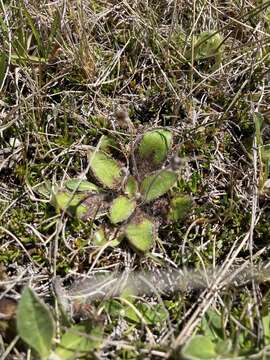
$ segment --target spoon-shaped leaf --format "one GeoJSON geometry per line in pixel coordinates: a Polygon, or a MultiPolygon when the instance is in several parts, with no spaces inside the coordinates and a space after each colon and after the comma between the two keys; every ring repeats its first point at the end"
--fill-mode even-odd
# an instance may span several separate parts
{"type": "Polygon", "coordinates": [[[128,240],[131,246],[137,250],[142,253],[146,253],[150,250],[154,243],[154,223],[147,218],[142,215],[140,216],[135,216],[130,223],[126,226],[125,233],[128,240]]]}
{"type": "Polygon", "coordinates": [[[85,192],[98,192],[99,190],[99,188],[94,184],[88,181],[79,179],[70,179],[65,182],[65,186],[68,190],[72,191],[85,192]]]}
{"type": "Polygon", "coordinates": [[[170,190],[170,188],[174,185],[177,180],[177,175],[175,172],[168,170],[163,170],[161,171],[155,172],[155,173],[145,177],[141,184],[140,191],[145,202],[150,202],[154,200],[163,195],[170,190]]]}
{"type": "Polygon", "coordinates": [[[58,209],[62,211],[66,211],[70,216],[74,216],[80,218],[87,214],[88,209],[83,203],[84,198],[85,200],[85,195],[83,194],[73,194],[63,191],[58,191],[57,193],[53,195],[52,202],[53,205],[58,209]]]}
{"type": "Polygon", "coordinates": [[[124,196],[120,196],[115,199],[114,200],[111,206],[110,211],[110,219],[113,224],[114,224],[127,220],[132,214],[135,209],[136,205],[136,202],[124,196]]]}
{"type": "Polygon", "coordinates": [[[122,174],[121,169],[117,162],[106,154],[100,151],[96,152],[90,152],[89,159],[90,163],[90,167],[94,175],[98,181],[108,188],[113,189],[117,188],[121,182],[122,178],[122,174]]]}
{"type": "Polygon", "coordinates": [[[185,195],[179,195],[172,198],[170,204],[170,209],[169,214],[168,216],[170,220],[176,222],[181,220],[185,218],[191,209],[192,205],[192,200],[189,196],[185,195]]]}
{"type": "Polygon", "coordinates": [[[55,325],[51,313],[49,309],[41,299],[39,299],[35,292],[29,288],[25,288],[23,292],[18,306],[17,315],[17,326],[18,332],[21,338],[40,355],[41,359],[47,359],[52,347],[52,341],[54,336],[55,330],[55,325]]]}
{"type": "Polygon", "coordinates": [[[138,149],[137,161],[139,169],[146,167],[146,171],[148,172],[159,168],[166,159],[172,144],[172,134],[169,130],[161,129],[156,129],[158,130],[149,131],[144,134],[139,144],[138,149]]]}
{"type": "Polygon", "coordinates": [[[101,216],[106,214],[108,208],[108,204],[106,200],[106,195],[101,193],[96,194],[96,193],[87,196],[82,193],[74,194],[66,192],[61,190],[54,194],[52,199],[52,203],[57,209],[62,211],[66,211],[68,215],[82,219],[95,219],[101,216]]]}

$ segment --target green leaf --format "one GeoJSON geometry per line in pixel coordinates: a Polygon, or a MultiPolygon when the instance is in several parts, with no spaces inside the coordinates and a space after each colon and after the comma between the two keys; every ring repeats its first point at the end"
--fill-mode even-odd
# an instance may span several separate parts
{"type": "Polygon", "coordinates": [[[224,335],[224,331],[223,330],[224,326],[222,316],[212,309],[209,309],[202,320],[202,327],[206,336],[206,334],[213,337],[211,338],[214,339],[218,338],[223,339],[224,335]]]}
{"type": "Polygon", "coordinates": [[[35,292],[29,288],[25,288],[23,292],[18,306],[17,315],[17,325],[18,333],[23,340],[39,354],[42,359],[47,359],[48,356],[51,350],[53,337],[55,332],[55,325],[50,311],[43,301],[39,299],[35,292]]]}
{"type": "Polygon", "coordinates": [[[21,8],[29,26],[30,27],[34,38],[35,38],[37,45],[38,50],[40,57],[44,56],[45,48],[41,33],[38,29],[35,24],[35,22],[27,8],[22,0],[20,2],[20,4],[21,8]]]}
{"type": "MultiPolygon", "coordinates": [[[[218,32],[212,31],[205,31],[200,34],[197,38],[195,43],[194,52],[194,56],[196,60],[201,59],[206,59],[210,57],[217,57],[222,55],[222,46],[223,38],[218,32]]],[[[219,61],[221,60],[219,57],[219,61]]]]}
{"type": "Polygon", "coordinates": [[[192,200],[189,196],[183,195],[181,196],[175,196],[175,197],[171,199],[170,206],[169,218],[170,220],[175,222],[183,220],[187,215],[190,211],[192,206],[192,200]]]}
{"type": "Polygon", "coordinates": [[[124,236],[121,232],[118,237],[114,238],[108,242],[108,246],[112,247],[113,248],[118,247],[124,238],[124,236]]]}
{"type": "Polygon", "coordinates": [[[177,180],[177,175],[175,172],[167,170],[163,170],[155,173],[151,175],[145,177],[141,184],[140,190],[142,195],[145,202],[150,202],[163,195],[170,190],[170,188],[174,185],[177,180]]]}
{"type": "Polygon", "coordinates": [[[90,167],[94,175],[104,186],[108,188],[113,189],[117,188],[120,184],[122,179],[122,174],[121,169],[117,162],[113,159],[104,153],[99,151],[100,152],[91,152],[89,158],[90,163],[90,167]]]}
{"type": "Polygon", "coordinates": [[[54,14],[52,15],[53,21],[51,27],[50,32],[47,43],[48,44],[46,48],[46,58],[54,52],[55,41],[58,37],[58,33],[59,35],[61,32],[61,16],[59,12],[56,8],[54,11],[54,14]]]}
{"type": "Polygon", "coordinates": [[[131,200],[124,196],[120,196],[113,200],[113,202],[110,211],[110,219],[113,224],[115,224],[126,220],[131,216],[134,211],[136,206],[136,202],[131,200]]]}
{"type": "Polygon", "coordinates": [[[46,63],[46,59],[41,57],[26,54],[25,56],[15,55],[17,54],[11,54],[10,58],[12,64],[17,65],[29,63],[46,63]]]}
{"type": "Polygon", "coordinates": [[[108,242],[104,228],[100,227],[97,231],[96,230],[93,236],[93,245],[96,246],[102,246],[106,244],[108,242]]]}
{"type": "Polygon", "coordinates": [[[270,338],[270,315],[268,312],[266,315],[262,317],[262,321],[264,333],[264,337],[266,338],[267,342],[267,344],[269,344],[270,338]]]}
{"type": "Polygon", "coordinates": [[[75,325],[68,329],[64,335],[62,336],[61,341],[57,348],[55,352],[59,357],[62,360],[77,359],[88,354],[96,349],[102,344],[103,340],[103,330],[101,326],[95,325],[95,326],[88,323],[82,324],[75,325]]]}
{"type": "Polygon", "coordinates": [[[82,193],[75,194],[69,193],[66,191],[60,190],[53,195],[51,202],[57,209],[62,211],[66,211],[68,215],[79,218],[84,220],[89,219],[93,220],[106,214],[108,209],[109,204],[106,200],[106,194],[100,193],[96,194],[96,193],[86,195],[82,193]]]}
{"type": "Polygon", "coordinates": [[[110,299],[106,301],[104,305],[105,310],[107,311],[110,317],[117,318],[120,316],[118,315],[123,315],[123,317],[125,313],[124,310],[124,305],[123,305],[118,301],[114,299],[110,299]]]}
{"type": "Polygon", "coordinates": [[[146,253],[150,250],[154,243],[154,226],[153,222],[146,218],[142,216],[135,216],[132,220],[132,222],[128,224],[125,230],[125,233],[130,245],[140,252],[146,253]]]}
{"type": "Polygon", "coordinates": [[[138,192],[138,184],[136,180],[133,176],[129,176],[125,185],[125,187],[124,191],[126,195],[130,198],[134,198],[135,197],[137,192],[138,192]]]}
{"type": "Polygon", "coordinates": [[[93,245],[96,246],[106,246],[114,248],[115,247],[119,246],[119,245],[124,238],[124,234],[120,231],[117,231],[117,235],[115,237],[115,235],[108,227],[106,230],[106,228],[102,226],[96,230],[93,236],[93,245]]]}
{"type": "Polygon", "coordinates": [[[230,339],[225,339],[227,340],[219,340],[215,346],[215,350],[217,354],[222,355],[226,355],[231,351],[232,347],[232,343],[230,339]]]}
{"type": "Polygon", "coordinates": [[[39,195],[41,195],[49,199],[51,197],[52,191],[52,184],[46,181],[40,184],[39,184],[32,189],[39,195]]]}
{"type": "Polygon", "coordinates": [[[137,160],[138,168],[142,168],[146,167],[146,172],[148,172],[156,169],[166,160],[167,156],[172,144],[172,134],[169,130],[159,129],[157,130],[149,131],[144,134],[139,144],[138,149],[138,158],[137,160]]]}
{"type": "Polygon", "coordinates": [[[211,339],[206,336],[199,335],[195,335],[183,348],[182,351],[182,355],[185,359],[190,360],[206,360],[215,359],[217,358],[217,354],[215,350],[215,345],[211,340],[211,339]]]}
{"type": "MultiPolygon", "coordinates": [[[[168,316],[167,312],[161,304],[150,305],[145,303],[136,303],[134,305],[141,314],[144,319],[146,324],[151,326],[155,326],[160,323],[165,322],[168,316]]],[[[121,316],[128,320],[130,322],[141,324],[141,319],[136,312],[132,307],[125,304],[123,304],[116,300],[110,300],[105,303],[105,307],[111,317],[118,318],[121,316]]],[[[134,303],[134,300],[132,290],[130,291],[132,292],[121,295],[121,298],[126,298],[130,303],[134,303]]]]}
{"type": "Polygon", "coordinates": [[[134,303],[136,299],[137,291],[136,285],[131,283],[132,284],[127,284],[121,292],[120,298],[128,300],[130,303],[134,303]]]}
{"type": "MultiPolygon", "coordinates": [[[[167,317],[168,317],[167,313],[162,305],[158,304],[150,306],[149,304],[143,303],[140,303],[136,304],[136,309],[140,312],[146,323],[148,325],[156,326],[159,323],[166,321],[167,317]]],[[[132,307],[126,306],[125,309],[125,317],[129,320],[137,323],[141,323],[141,320],[132,307]]]]}
{"type": "Polygon", "coordinates": [[[99,149],[104,152],[107,153],[111,152],[112,149],[114,149],[118,150],[119,146],[118,148],[116,141],[111,137],[106,135],[103,135],[101,140],[99,149]]]}
{"type": "Polygon", "coordinates": [[[88,181],[79,179],[70,179],[65,182],[65,186],[68,190],[72,191],[87,192],[99,192],[99,188],[94,184],[88,181]]]}
{"type": "Polygon", "coordinates": [[[81,218],[87,214],[88,210],[88,209],[83,203],[83,202],[85,198],[85,194],[71,194],[67,192],[62,191],[58,191],[57,193],[53,195],[52,202],[53,205],[58,209],[62,211],[66,211],[70,216],[74,216],[80,218],[81,218]]]}
{"type": "Polygon", "coordinates": [[[265,162],[270,161],[270,144],[266,144],[261,146],[261,157],[264,163],[267,163],[265,162]]]}

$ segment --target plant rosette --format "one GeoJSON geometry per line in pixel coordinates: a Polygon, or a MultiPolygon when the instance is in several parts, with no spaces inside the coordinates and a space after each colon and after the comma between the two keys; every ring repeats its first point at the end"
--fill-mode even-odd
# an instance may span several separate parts
{"type": "MultiPolygon", "coordinates": [[[[110,148],[91,150],[88,157],[89,161],[89,175],[96,180],[97,184],[81,179],[69,179],[61,186],[52,191],[51,202],[57,210],[85,221],[89,219],[93,221],[107,216],[112,227],[118,227],[120,236],[113,242],[107,231],[104,230],[104,224],[94,232],[94,243],[99,245],[108,243],[113,246],[118,245],[124,236],[133,249],[144,254],[149,252],[154,245],[159,221],[154,217],[155,213],[153,204],[159,199],[163,198],[177,184],[178,176],[176,171],[164,166],[172,149],[173,141],[172,131],[162,128],[145,131],[135,142],[135,148],[130,160],[131,165],[127,173],[123,171],[121,165],[110,155],[110,148]]],[[[179,194],[170,197],[166,211],[163,215],[165,221],[174,222],[181,221],[189,211],[192,204],[191,199],[186,195],[179,194]]]]}

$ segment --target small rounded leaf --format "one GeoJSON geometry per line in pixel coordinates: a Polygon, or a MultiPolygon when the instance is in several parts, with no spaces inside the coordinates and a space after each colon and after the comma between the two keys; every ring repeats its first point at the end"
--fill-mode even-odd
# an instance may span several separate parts
{"type": "Polygon", "coordinates": [[[195,38],[194,54],[194,58],[197,60],[202,59],[207,59],[211,57],[216,57],[219,55],[221,56],[223,52],[222,46],[223,40],[222,36],[217,32],[213,31],[205,31],[201,33],[195,38]]]}
{"type": "Polygon", "coordinates": [[[142,195],[145,202],[150,202],[154,200],[163,195],[170,190],[170,188],[174,185],[177,180],[177,175],[175,172],[167,170],[163,170],[155,173],[151,175],[145,177],[141,184],[140,191],[142,195]]]}
{"type": "Polygon", "coordinates": [[[134,211],[136,206],[136,202],[124,196],[120,196],[115,199],[114,200],[111,206],[110,213],[110,219],[113,224],[118,224],[116,223],[122,222],[126,220],[131,216],[134,211]]]}
{"type": "Polygon", "coordinates": [[[96,246],[102,246],[106,244],[108,242],[107,237],[105,231],[106,230],[102,227],[95,231],[95,232],[93,236],[93,245],[96,246]]]}
{"type": "Polygon", "coordinates": [[[180,196],[180,195],[172,198],[170,203],[169,220],[176,222],[184,219],[190,211],[192,207],[192,200],[189,196],[185,195],[180,196]]]}
{"type": "Polygon", "coordinates": [[[131,246],[137,250],[142,253],[147,253],[152,247],[154,243],[154,223],[148,219],[143,217],[138,218],[134,217],[133,221],[126,226],[125,233],[127,238],[131,246]]]}
{"type": "Polygon", "coordinates": [[[133,176],[129,176],[125,185],[124,191],[126,195],[130,198],[134,198],[135,197],[137,192],[138,192],[138,184],[136,180],[133,176]]]}
{"type": "Polygon", "coordinates": [[[144,134],[140,142],[138,152],[139,150],[139,155],[141,159],[150,159],[157,165],[161,165],[166,159],[167,155],[172,143],[172,134],[170,131],[162,129],[157,129],[159,130],[149,131],[144,134]]]}
{"type": "Polygon", "coordinates": [[[22,339],[40,355],[41,359],[47,359],[50,353],[52,345],[52,341],[54,336],[55,330],[55,325],[51,314],[49,309],[41,299],[39,299],[35,292],[29,288],[25,288],[23,292],[18,306],[17,315],[17,325],[18,333],[22,339]]]}
{"type": "Polygon", "coordinates": [[[98,192],[99,190],[99,188],[94,184],[88,181],[79,179],[70,179],[65,182],[65,186],[68,190],[72,191],[85,192],[98,192]]]}
{"type": "Polygon", "coordinates": [[[59,359],[64,360],[69,360],[81,358],[86,356],[88,357],[91,352],[100,347],[103,341],[103,328],[98,325],[93,326],[87,323],[85,324],[78,324],[74,325],[66,331],[62,337],[60,342],[56,349],[56,352],[55,352],[59,359]]]}
{"type": "Polygon", "coordinates": [[[120,184],[122,180],[122,174],[121,169],[117,162],[113,159],[104,153],[100,151],[96,152],[90,152],[89,159],[91,169],[94,175],[98,181],[108,188],[113,189],[117,188],[120,184]]]}
{"type": "Polygon", "coordinates": [[[62,211],[66,211],[70,216],[75,216],[79,218],[81,218],[87,214],[88,210],[88,209],[83,203],[85,196],[84,194],[71,194],[67,192],[61,191],[60,191],[53,195],[52,203],[56,208],[62,211]]]}

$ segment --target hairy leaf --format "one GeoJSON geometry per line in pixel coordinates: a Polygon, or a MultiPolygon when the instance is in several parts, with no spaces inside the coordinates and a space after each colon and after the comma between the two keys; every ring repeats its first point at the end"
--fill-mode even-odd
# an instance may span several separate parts
{"type": "Polygon", "coordinates": [[[85,192],[98,192],[99,190],[99,188],[94,184],[88,181],[79,179],[70,179],[65,182],[65,186],[68,190],[72,191],[85,192]]]}
{"type": "Polygon", "coordinates": [[[45,181],[40,184],[34,187],[33,189],[39,196],[41,195],[49,199],[51,197],[52,191],[52,184],[46,181],[45,181]]]}
{"type": "Polygon", "coordinates": [[[138,146],[137,165],[140,171],[141,168],[144,173],[152,171],[158,169],[166,159],[172,144],[172,134],[170,131],[162,129],[156,129],[158,130],[149,131],[144,134],[138,146]]]}
{"type": "Polygon", "coordinates": [[[108,208],[108,204],[106,200],[106,195],[101,193],[95,194],[97,193],[86,195],[82,193],[75,194],[69,193],[61,190],[54,194],[52,200],[52,204],[58,209],[62,211],[66,211],[68,215],[76,217],[80,219],[94,219],[106,214],[108,208]]]}
{"type": "Polygon", "coordinates": [[[144,217],[134,217],[131,223],[128,224],[125,230],[125,233],[128,240],[132,247],[133,247],[137,250],[143,253],[147,253],[150,250],[154,243],[154,226],[153,222],[148,219],[144,217]]]}
{"type": "Polygon", "coordinates": [[[127,220],[132,214],[135,209],[136,205],[135,201],[131,200],[124,196],[118,196],[113,202],[110,209],[110,219],[113,224],[114,224],[127,220]]]}
{"type": "Polygon", "coordinates": [[[100,151],[96,152],[91,152],[89,158],[90,163],[90,167],[94,175],[98,181],[108,188],[113,189],[117,188],[121,182],[122,178],[122,174],[121,169],[117,162],[113,159],[104,153],[100,151]]]}
{"type": "Polygon", "coordinates": [[[162,170],[164,171],[159,171],[155,173],[145,177],[141,184],[140,190],[142,195],[145,202],[150,202],[154,200],[163,195],[170,190],[170,188],[174,185],[177,180],[177,175],[175,172],[167,170],[162,170]]]}
{"type": "Polygon", "coordinates": [[[70,216],[75,216],[79,218],[81,218],[87,214],[88,209],[83,203],[84,198],[85,200],[85,195],[83,194],[73,194],[63,191],[58,191],[57,193],[53,195],[52,204],[58,209],[62,211],[66,211],[70,216]]]}

